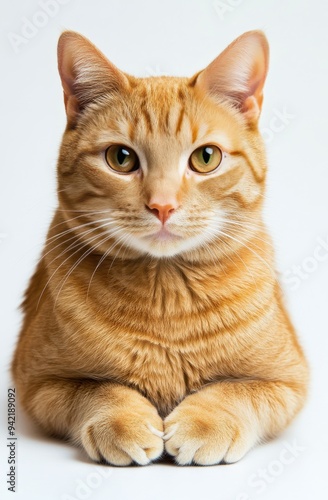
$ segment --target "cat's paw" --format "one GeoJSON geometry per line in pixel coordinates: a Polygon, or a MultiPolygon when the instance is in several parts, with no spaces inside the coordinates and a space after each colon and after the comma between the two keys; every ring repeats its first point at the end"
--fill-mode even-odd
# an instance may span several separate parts
{"type": "Polygon", "coordinates": [[[206,407],[189,402],[188,398],[178,405],[164,421],[165,433],[164,438],[166,451],[173,456],[178,464],[185,465],[193,463],[201,465],[213,465],[221,462],[232,463],[241,459],[257,442],[257,434],[255,429],[243,420],[240,415],[238,417],[224,408],[206,407]]]}
{"type": "Polygon", "coordinates": [[[98,461],[104,460],[112,465],[123,466],[127,466],[134,462],[140,465],[148,465],[151,461],[160,457],[164,450],[163,435],[163,421],[159,416],[155,407],[148,402],[146,404],[140,396],[139,404],[129,408],[126,407],[122,408],[118,407],[111,409],[103,409],[92,418],[84,424],[81,430],[80,441],[91,459],[98,461]]]}

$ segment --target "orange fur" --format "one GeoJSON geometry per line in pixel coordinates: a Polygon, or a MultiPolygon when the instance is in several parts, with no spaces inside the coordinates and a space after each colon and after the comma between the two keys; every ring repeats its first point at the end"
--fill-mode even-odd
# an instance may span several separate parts
{"type": "Polygon", "coordinates": [[[23,407],[48,432],[68,438],[85,448],[91,458],[119,465],[144,464],[159,457],[165,448],[180,464],[232,462],[241,458],[255,443],[280,433],[302,407],[305,399],[308,375],[306,362],[285,309],[275,274],[272,246],[261,217],[266,171],[265,149],[257,128],[268,61],[267,39],[260,32],[246,33],[225,50],[210,66],[190,79],[169,77],[135,78],[119,71],[82,36],[66,31],[59,41],[59,68],[63,84],[68,122],[58,160],[58,205],[40,262],[27,290],[24,305],[25,319],[11,368],[23,407]],[[139,156],[141,167],[135,174],[125,176],[109,171],[102,152],[116,142],[133,148],[139,156]],[[215,143],[224,151],[224,160],[216,173],[201,176],[187,168],[188,157],[198,146],[215,143]],[[165,223],[171,235],[159,238],[159,222],[149,205],[154,198],[157,203],[176,203],[173,214],[165,223]]]}

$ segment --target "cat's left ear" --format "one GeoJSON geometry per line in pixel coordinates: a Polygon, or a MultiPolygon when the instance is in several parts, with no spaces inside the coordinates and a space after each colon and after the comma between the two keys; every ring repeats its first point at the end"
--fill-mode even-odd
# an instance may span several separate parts
{"type": "Polygon", "coordinates": [[[196,85],[215,97],[227,99],[243,114],[250,125],[257,123],[260,115],[263,98],[263,88],[268,69],[269,57],[269,48],[267,40],[263,32],[259,31],[251,31],[245,33],[229,45],[213,62],[197,75],[196,85]]]}
{"type": "Polygon", "coordinates": [[[119,92],[128,87],[128,81],[124,73],[115,66],[87,39],[78,33],[70,31],[66,31],[60,36],[58,44],[58,68],[64,92],[64,99],[67,117],[69,126],[74,126],[86,106],[103,95],[108,93],[119,92]]]}

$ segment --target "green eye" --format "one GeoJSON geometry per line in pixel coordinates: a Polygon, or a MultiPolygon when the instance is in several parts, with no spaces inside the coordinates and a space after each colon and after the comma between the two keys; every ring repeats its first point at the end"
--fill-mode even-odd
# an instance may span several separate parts
{"type": "Polygon", "coordinates": [[[107,163],[111,169],[118,173],[125,174],[133,172],[139,168],[139,160],[137,154],[130,148],[126,146],[122,145],[113,145],[108,148],[105,153],[105,157],[107,163]]]}
{"type": "Polygon", "coordinates": [[[196,172],[206,174],[214,171],[220,164],[222,160],[222,153],[220,149],[216,146],[212,145],[208,145],[197,148],[190,157],[189,164],[191,169],[196,172]]]}

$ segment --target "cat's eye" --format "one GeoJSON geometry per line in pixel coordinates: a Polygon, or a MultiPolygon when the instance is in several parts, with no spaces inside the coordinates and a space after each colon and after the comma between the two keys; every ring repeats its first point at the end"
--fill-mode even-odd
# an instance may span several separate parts
{"type": "Polygon", "coordinates": [[[206,145],[196,149],[190,157],[189,161],[189,165],[192,170],[198,173],[206,174],[212,172],[218,168],[222,160],[223,155],[221,149],[214,145],[206,145]]]}
{"type": "Polygon", "coordinates": [[[139,160],[137,155],[134,150],[126,146],[122,145],[113,145],[108,147],[105,153],[106,162],[111,169],[116,172],[122,174],[127,174],[133,172],[139,168],[139,160]]]}

